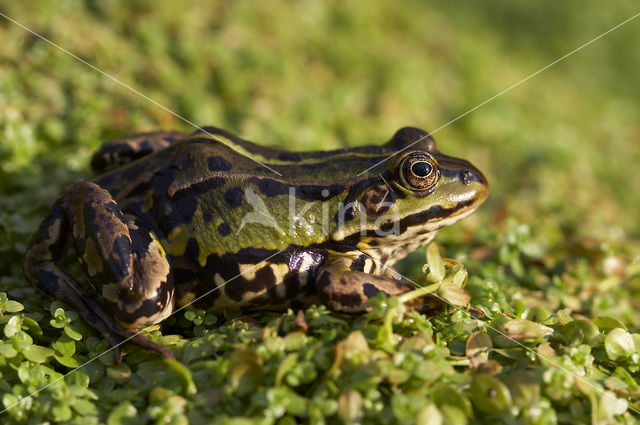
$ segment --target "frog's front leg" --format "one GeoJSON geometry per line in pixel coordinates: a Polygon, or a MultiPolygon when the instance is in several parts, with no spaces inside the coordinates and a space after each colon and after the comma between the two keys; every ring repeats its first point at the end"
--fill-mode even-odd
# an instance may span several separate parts
{"type": "MultiPolygon", "coordinates": [[[[95,327],[114,345],[133,334],[131,330],[159,322],[172,312],[174,303],[174,287],[169,262],[154,233],[138,227],[133,219],[125,217],[107,190],[91,182],[81,181],[70,185],[56,202],[34,237],[27,252],[24,269],[26,278],[47,294],[56,298],[79,313],[84,319],[95,327]],[[71,240],[73,240],[77,254],[94,289],[90,291],[78,283],[60,264],[71,240]]],[[[140,345],[156,350],[166,356],[173,357],[168,349],[137,334],[132,340],[140,345]]],[[[118,348],[116,360],[121,356],[118,348]]]]}
{"type": "MultiPolygon", "coordinates": [[[[380,293],[390,296],[395,296],[417,289],[409,283],[395,278],[398,274],[392,269],[387,269],[382,266],[377,266],[372,258],[358,251],[354,251],[329,257],[319,270],[316,284],[320,301],[332,310],[348,313],[361,313],[369,310],[368,300],[380,293]]],[[[440,304],[439,300],[431,295],[418,300],[412,306],[422,312],[429,312],[438,308],[440,304]]]]}

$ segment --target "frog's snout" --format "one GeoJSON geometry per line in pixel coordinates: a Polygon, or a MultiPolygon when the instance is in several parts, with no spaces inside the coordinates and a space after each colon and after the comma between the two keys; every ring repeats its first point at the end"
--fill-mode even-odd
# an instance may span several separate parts
{"type": "Polygon", "coordinates": [[[489,190],[489,186],[488,182],[486,178],[481,171],[471,165],[462,169],[459,174],[459,178],[462,183],[467,186],[473,186],[475,190],[475,199],[478,204],[483,202],[487,198],[489,190]]]}
{"type": "Polygon", "coordinates": [[[488,187],[488,183],[486,177],[476,168],[469,164],[469,166],[461,169],[459,173],[459,178],[463,184],[468,185],[473,181],[479,183],[488,187]]]}
{"type": "Polygon", "coordinates": [[[468,168],[464,168],[460,173],[460,179],[465,185],[469,185],[470,181],[471,181],[472,177],[474,177],[472,173],[468,168]]]}
{"type": "Polygon", "coordinates": [[[469,162],[465,161],[460,161],[456,171],[452,176],[459,182],[458,186],[464,194],[463,198],[472,203],[476,207],[480,205],[488,196],[489,188],[488,181],[482,172],[469,162]]]}

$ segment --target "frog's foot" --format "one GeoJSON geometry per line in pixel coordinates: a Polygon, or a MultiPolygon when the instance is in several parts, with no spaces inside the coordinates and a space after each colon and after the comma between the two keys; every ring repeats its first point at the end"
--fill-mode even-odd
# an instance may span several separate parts
{"type": "MultiPolygon", "coordinates": [[[[368,262],[354,261],[354,258],[360,258],[360,254],[348,255],[329,260],[320,268],[316,285],[320,301],[332,310],[348,313],[358,313],[370,310],[368,300],[382,293],[388,296],[396,296],[410,291],[416,288],[406,282],[393,278],[390,272],[383,275],[376,275],[370,274],[375,265],[368,262]]],[[[421,300],[426,306],[429,302],[421,300]]]]}
{"type": "Polygon", "coordinates": [[[140,331],[135,329],[126,329],[116,322],[113,318],[101,304],[89,296],[84,296],[82,299],[84,305],[89,307],[88,311],[84,315],[78,310],[82,317],[94,326],[109,342],[112,346],[114,354],[114,361],[117,365],[122,359],[122,348],[123,344],[130,341],[140,346],[160,353],[163,357],[168,358],[175,359],[173,353],[166,347],[150,340],[140,333],[140,331]]]}
{"type": "Polygon", "coordinates": [[[144,347],[152,349],[167,357],[173,357],[168,349],[140,335],[133,335],[129,329],[140,328],[159,322],[171,313],[174,303],[174,288],[168,260],[153,232],[146,232],[138,224],[127,221],[109,193],[94,183],[80,181],[68,187],[46,217],[31,243],[25,259],[25,276],[46,294],[53,296],[71,308],[103,334],[106,339],[115,347],[117,361],[121,356],[120,344],[128,339],[144,347]],[[79,284],[60,264],[71,240],[73,240],[77,254],[94,289],[90,290],[79,284]]]}
{"type": "Polygon", "coordinates": [[[439,312],[443,310],[447,303],[444,299],[436,295],[432,294],[428,294],[418,298],[410,303],[410,307],[419,312],[428,316],[432,316],[439,312]]]}

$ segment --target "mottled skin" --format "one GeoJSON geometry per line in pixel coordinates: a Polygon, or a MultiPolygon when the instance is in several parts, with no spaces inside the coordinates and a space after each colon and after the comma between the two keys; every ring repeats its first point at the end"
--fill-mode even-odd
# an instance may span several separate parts
{"type": "MultiPolygon", "coordinates": [[[[163,320],[179,305],[219,312],[224,309],[281,309],[321,302],[333,310],[354,313],[366,311],[368,299],[381,292],[393,297],[414,288],[398,278],[391,266],[410,251],[430,241],[438,230],[473,212],[486,197],[489,189],[484,175],[468,162],[441,154],[429,134],[416,128],[401,128],[386,145],[315,152],[294,152],[252,144],[214,127],[189,135],[173,132],[146,133],[106,144],[93,156],[92,167],[103,175],[91,181],[79,181],[67,187],[35,234],[26,256],[25,276],[39,288],[77,311],[114,344],[137,329],[163,320]],[[80,285],[60,264],[71,241],[92,287],[80,285]],[[390,160],[377,164],[396,152],[390,160]]],[[[138,335],[133,341],[171,356],[169,350],[138,335]]]]}

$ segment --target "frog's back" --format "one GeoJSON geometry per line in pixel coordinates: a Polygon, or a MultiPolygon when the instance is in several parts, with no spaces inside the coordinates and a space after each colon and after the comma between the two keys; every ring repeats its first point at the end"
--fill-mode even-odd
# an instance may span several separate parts
{"type": "Polygon", "coordinates": [[[288,192],[289,184],[302,185],[300,193],[309,192],[308,201],[312,198],[322,199],[319,192],[328,187],[332,196],[358,182],[357,173],[372,166],[389,153],[389,146],[366,146],[325,151],[292,152],[282,148],[261,146],[234,136],[225,131],[206,126],[205,133],[199,131],[192,135],[180,138],[176,137],[166,147],[115,169],[95,179],[96,183],[108,190],[117,201],[143,196],[151,190],[156,194],[162,190],[172,197],[181,192],[219,185],[225,180],[257,185],[267,197],[283,191],[288,192]]]}

